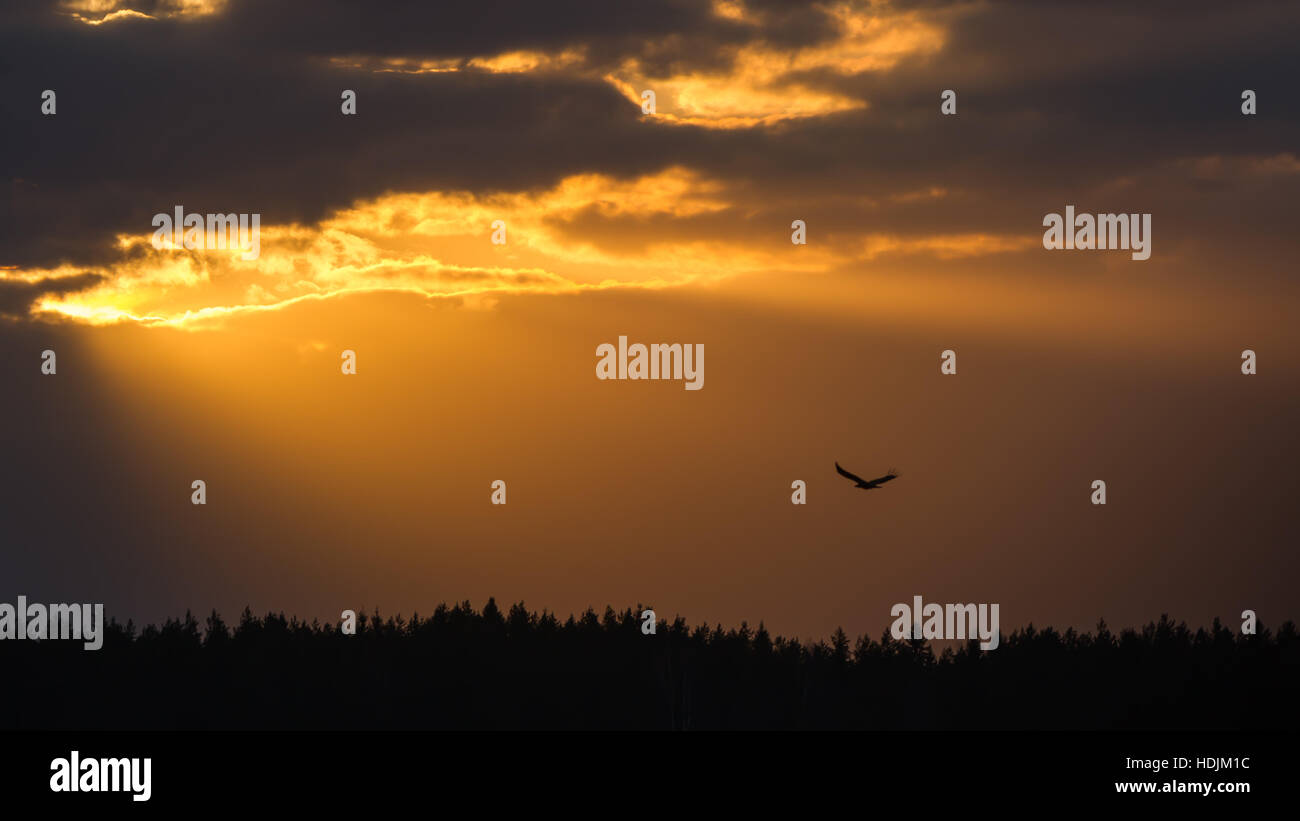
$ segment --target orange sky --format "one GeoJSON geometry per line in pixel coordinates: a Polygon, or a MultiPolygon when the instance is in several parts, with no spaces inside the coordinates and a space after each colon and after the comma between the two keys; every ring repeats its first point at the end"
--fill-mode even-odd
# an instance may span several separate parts
{"type": "MultiPolygon", "coordinates": [[[[600,35],[503,28],[497,42],[429,47],[343,47],[327,19],[304,35],[298,80],[320,84],[322,115],[287,112],[261,132],[227,131],[206,79],[169,122],[248,163],[178,149],[147,124],[120,114],[122,161],[108,170],[50,165],[32,148],[9,180],[17,207],[0,270],[4,376],[14,388],[4,424],[21,433],[8,490],[18,549],[0,561],[13,593],[102,601],[124,619],[250,606],[330,619],[345,607],[429,612],[438,601],[519,601],[560,612],[643,603],[696,620],[766,622],[775,633],[822,637],[835,627],[881,635],[896,601],[1000,602],[1003,626],[1129,624],[1169,614],[1199,623],[1254,607],[1267,625],[1294,617],[1293,418],[1299,402],[1294,249],[1278,208],[1298,193],[1292,112],[1265,123],[1225,118],[1171,93],[1146,119],[1116,119],[1130,101],[1084,71],[1063,75],[1023,37],[1024,54],[1053,70],[1009,75],[988,39],[1004,12],[976,3],[912,10],[886,3],[826,4],[800,18],[772,6],[729,1],[706,4],[633,45],[617,17],[592,23],[600,35]],[[1041,218],[1071,203],[1081,211],[1152,213],[1154,254],[1044,251],[1041,218]],[[704,344],[706,388],[595,379],[596,347],[625,335],[633,342],[704,344]],[[263,214],[259,254],[152,247],[150,214],[186,210],[263,214]],[[870,477],[899,466],[900,480],[865,495],[835,475],[833,461],[870,477]],[[338,113],[337,88],[361,88],[355,122],[338,113]],[[939,91],[958,88],[957,117],[939,114],[939,91]],[[58,350],[58,376],[39,375],[39,351],[58,350]],[[1260,374],[1240,375],[1242,349],[1258,351],[1260,374]],[[491,480],[508,482],[508,505],[489,504],[491,480]],[[188,504],[194,478],[208,482],[208,505],[188,504]],[[1108,481],[1108,505],[1089,504],[1092,480],[1108,481]],[[943,350],[958,351],[958,375],[939,374],[943,350]],[[793,480],[808,482],[809,504],[790,505],[793,480]],[[358,374],[340,374],[342,350],[357,351],[358,374]],[[794,219],[808,223],[808,245],[790,244],[794,219]],[[641,89],[656,89],[658,112],[641,112],[641,89]],[[493,220],[506,222],[506,244],[491,243],[493,220]],[[31,215],[65,214],[57,232],[31,215]]],[[[166,4],[123,15],[130,4],[63,3],[49,20],[14,22],[68,63],[119,44],[148,64],[182,60],[174,45],[246,22],[244,4],[166,4]]],[[[1148,46],[1115,52],[1136,71],[1196,83],[1189,53],[1213,15],[1148,46]]],[[[29,124],[51,140],[87,140],[78,106],[104,95],[61,80],[59,115],[29,124]]],[[[1039,10],[1025,15],[1042,37],[1070,21],[1039,10]]],[[[1282,52],[1261,49],[1261,77],[1282,52]]]]}

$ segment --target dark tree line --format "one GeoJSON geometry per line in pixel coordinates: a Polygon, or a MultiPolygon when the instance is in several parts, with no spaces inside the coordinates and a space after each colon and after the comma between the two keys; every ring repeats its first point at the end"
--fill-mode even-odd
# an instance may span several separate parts
{"type": "Polygon", "coordinates": [[[247,609],[233,629],[214,612],[202,626],[192,615],[141,630],[110,621],[102,650],[87,653],[78,641],[0,641],[0,726],[9,729],[453,729],[486,728],[585,729],[1299,729],[1300,642],[1293,622],[1250,636],[1236,635],[1218,623],[1194,631],[1165,617],[1141,629],[1112,633],[1103,622],[1091,633],[1027,627],[1004,637],[998,649],[982,653],[974,642],[937,652],[926,641],[850,639],[839,629],[828,641],[809,644],[770,635],[762,626],[727,630],[661,620],[655,635],[642,635],[638,608],[560,619],[516,604],[504,613],[491,599],[480,613],[468,603],[438,606],[430,618],[359,616],[356,634],[278,614],[257,618],[247,609]]]}

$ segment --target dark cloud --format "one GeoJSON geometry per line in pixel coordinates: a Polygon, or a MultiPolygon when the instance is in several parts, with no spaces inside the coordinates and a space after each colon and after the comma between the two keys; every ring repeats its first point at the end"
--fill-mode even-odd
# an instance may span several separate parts
{"type": "Polygon", "coordinates": [[[88,273],[60,278],[46,278],[33,282],[6,280],[0,280],[0,318],[16,319],[26,317],[32,305],[43,296],[73,293],[91,288],[104,280],[102,275],[88,273]]]}

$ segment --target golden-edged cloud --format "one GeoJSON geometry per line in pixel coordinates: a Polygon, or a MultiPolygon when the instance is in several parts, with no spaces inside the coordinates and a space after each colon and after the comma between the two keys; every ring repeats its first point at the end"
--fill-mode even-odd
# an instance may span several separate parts
{"type": "Polygon", "coordinates": [[[88,25],[97,26],[125,19],[157,19],[162,18],[201,19],[221,12],[226,8],[227,0],[162,0],[153,4],[152,13],[146,13],[131,7],[139,4],[124,0],[61,0],[59,8],[74,19],[88,25]]]}
{"type": "MultiPolygon", "coordinates": [[[[618,286],[654,287],[728,276],[768,266],[771,260],[761,251],[735,244],[673,239],[672,232],[658,234],[664,225],[729,208],[718,184],[679,167],[626,181],[593,174],[571,176],[546,191],[477,195],[462,191],[392,194],[357,203],[314,225],[268,225],[261,228],[259,257],[245,260],[240,248],[203,250],[152,246],[152,232],[117,236],[122,260],[91,272],[104,277],[98,285],[80,292],[50,294],[36,301],[33,311],[98,324],[121,321],[190,326],[237,311],[276,309],[303,300],[366,291],[401,291],[428,296],[461,296],[500,293],[559,293],[618,286]],[[492,244],[493,222],[504,221],[506,244],[492,244]],[[574,231],[576,219],[591,227],[574,231]]],[[[85,269],[57,268],[0,271],[0,278],[29,283],[86,273],[85,269]]]]}
{"type": "MultiPolygon", "coordinates": [[[[730,66],[714,71],[654,72],[639,58],[629,58],[605,78],[626,97],[640,104],[643,89],[655,91],[657,115],[669,122],[716,128],[744,128],[865,108],[868,101],[817,85],[812,78],[820,74],[846,76],[890,70],[905,58],[935,53],[944,46],[944,31],[915,13],[849,3],[837,3],[823,7],[834,23],[836,35],[828,41],[800,47],[782,47],[760,40],[729,48],[730,66]]],[[[756,25],[760,19],[738,2],[715,3],[714,11],[718,16],[756,25]]]]}
{"type": "Polygon", "coordinates": [[[553,54],[540,51],[523,50],[511,51],[488,56],[431,59],[410,57],[377,57],[366,55],[336,56],[329,59],[331,66],[380,73],[413,74],[430,74],[475,71],[498,74],[542,73],[560,71],[581,65],[585,58],[583,49],[567,49],[553,54]]]}
{"type": "Polygon", "coordinates": [[[1017,237],[973,233],[908,236],[863,233],[860,241],[791,246],[787,232],[754,229],[754,210],[736,205],[744,196],[722,182],[681,167],[623,180],[600,174],[571,175],[545,190],[478,194],[461,191],[394,193],[355,203],[315,224],[263,225],[256,259],[247,259],[241,248],[203,250],[153,246],[152,231],[117,236],[118,261],[97,268],[11,269],[0,272],[0,281],[36,283],[94,274],[85,290],[56,289],[33,301],[32,313],[98,324],[125,321],[199,328],[233,312],[276,310],[299,302],[361,292],[394,291],[432,297],[478,297],[512,293],[565,293],[609,287],[657,288],[719,280],[752,273],[812,274],[870,262],[882,254],[923,254],[943,260],[1033,248],[1037,235],[1017,237]],[[504,245],[491,242],[497,220],[504,224],[504,245]]]}
{"type": "MultiPolygon", "coordinates": [[[[551,53],[535,50],[512,51],[462,58],[379,57],[360,55],[331,57],[330,63],[339,67],[377,72],[414,74],[477,71],[493,73],[538,73],[562,71],[605,81],[638,107],[644,90],[655,92],[657,117],[665,123],[723,129],[747,128],[865,108],[869,102],[817,82],[820,75],[844,77],[890,70],[908,57],[931,55],[944,47],[944,29],[915,12],[900,12],[886,6],[842,2],[806,9],[807,14],[826,14],[835,34],[827,40],[802,46],[772,44],[760,35],[764,17],[738,0],[719,0],[712,7],[715,16],[752,29],[754,37],[742,44],[717,46],[722,59],[716,69],[656,69],[651,64],[680,65],[679,61],[627,56],[612,70],[590,63],[585,49],[567,48],[551,53]]],[[[681,47],[681,36],[674,35],[645,44],[645,55],[656,57],[681,47]]]]}

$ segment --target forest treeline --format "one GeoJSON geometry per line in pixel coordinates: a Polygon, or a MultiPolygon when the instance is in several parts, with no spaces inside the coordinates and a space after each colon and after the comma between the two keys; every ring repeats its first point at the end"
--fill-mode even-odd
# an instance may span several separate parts
{"type": "Polygon", "coordinates": [[[506,612],[491,599],[480,612],[467,603],[438,606],[429,617],[358,616],[356,635],[278,614],[257,617],[247,610],[233,627],[214,612],[202,623],[191,615],[142,629],[109,621],[102,650],[87,653],[76,641],[0,641],[0,726],[9,729],[942,729],[1300,729],[1300,643],[1294,623],[1242,637],[1220,625],[1193,630],[1164,616],[1142,628],[1111,632],[1102,621],[1092,633],[1025,627],[1005,636],[997,650],[982,653],[974,642],[937,652],[926,641],[851,639],[841,630],[814,644],[769,635],[763,626],[729,629],[661,620],[654,635],[642,634],[639,607],[559,618],[515,604],[506,612]]]}

